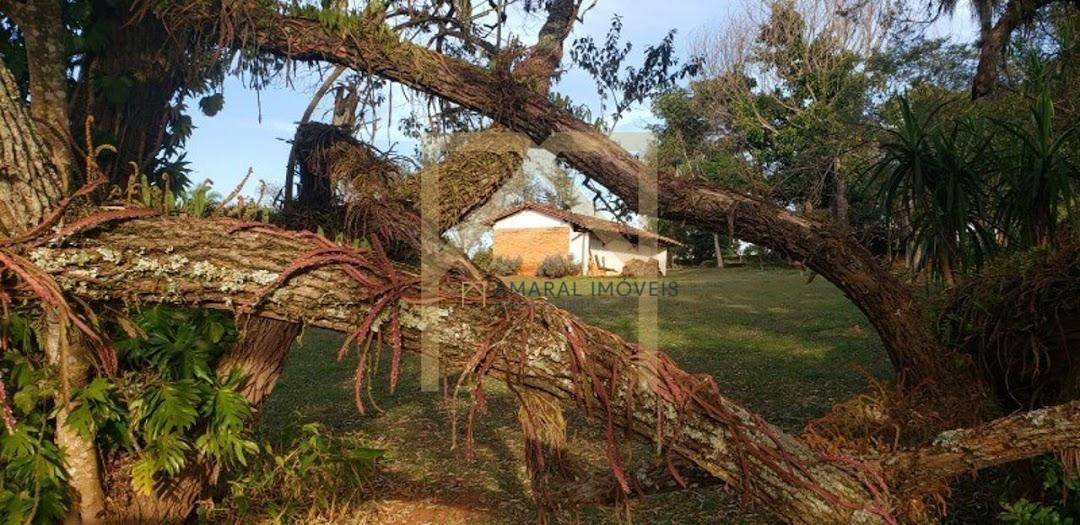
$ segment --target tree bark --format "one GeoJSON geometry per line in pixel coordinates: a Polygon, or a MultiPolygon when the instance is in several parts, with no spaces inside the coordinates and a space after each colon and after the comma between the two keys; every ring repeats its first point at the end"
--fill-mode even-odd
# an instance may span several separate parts
{"type": "Polygon", "coordinates": [[[482,131],[469,134],[462,143],[451,149],[443,161],[426,168],[415,176],[405,178],[395,189],[395,193],[415,210],[423,214],[435,229],[444,232],[462,221],[475,210],[484,205],[495,192],[508,180],[520,171],[531,143],[527,138],[499,127],[495,127],[482,131]],[[421,202],[424,191],[435,192],[436,210],[422,210],[421,202]]]}
{"type": "Polygon", "coordinates": [[[843,228],[849,227],[849,203],[847,197],[847,186],[840,169],[841,168],[839,158],[834,160],[829,176],[832,180],[831,213],[833,223],[843,228]]]}
{"type": "Polygon", "coordinates": [[[69,150],[68,141],[70,136],[68,108],[66,31],[61,14],[61,2],[53,0],[30,0],[24,3],[6,0],[0,6],[7,9],[12,18],[23,33],[29,73],[29,91],[31,99],[30,115],[42,141],[48,146],[51,161],[59,170],[62,177],[62,190],[67,192],[72,160],[69,150]]]}
{"type": "Polygon", "coordinates": [[[113,479],[114,486],[110,487],[109,504],[107,511],[107,523],[112,524],[137,525],[153,525],[169,523],[182,523],[188,519],[199,500],[205,496],[207,487],[215,485],[219,469],[204,458],[199,457],[190,462],[186,468],[175,476],[165,481],[162,487],[151,494],[133,493],[130,487],[130,466],[123,462],[114,466],[113,479]]]}
{"type": "Polygon", "coordinates": [[[724,269],[724,263],[723,254],[719,237],[719,234],[713,233],[712,235],[716,260],[717,262],[717,268],[724,269]]]}
{"type": "Polygon", "coordinates": [[[105,523],[105,500],[97,451],[92,439],[88,439],[66,424],[71,409],[69,405],[72,389],[84,387],[89,382],[91,375],[91,359],[86,348],[74,331],[68,329],[66,321],[54,314],[47,314],[44,319],[44,328],[41,338],[48,362],[59,370],[63,390],[56,400],[57,406],[55,440],[64,457],[64,463],[69,482],[75,494],[75,500],[64,523],[89,525],[105,523]]]}
{"type": "MultiPolygon", "coordinates": [[[[711,380],[685,374],[661,354],[649,354],[602,330],[572,321],[569,315],[548,304],[529,302],[505,291],[491,297],[485,305],[457,302],[457,292],[450,301],[399,302],[407,349],[418,349],[420,334],[438,343],[442,358],[453,368],[475,370],[480,341],[491,341],[491,374],[516,388],[551,396],[567,406],[578,407],[600,423],[653,439],[751,497],[790,523],[880,523],[889,521],[887,487],[880,481],[882,473],[869,461],[821,455],[719,394],[711,380]],[[491,323],[500,317],[517,320],[510,328],[491,323]]],[[[242,228],[236,222],[164,218],[132,221],[80,238],[77,244],[31,250],[30,259],[54,275],[64,288],[82,299],[134,302],[174,302],[235,310],[262,296],[257,314],[352,333],[371,311],[379,284],[362,285],[342,269],[326,266],[293,276],[279,287],[274,283],[297,261],[309,260],[313,245],[300,235],[242,228]]],[[[1074,409],[1045,413],[1049,427],[1063,429],[1057,435],[1033,435],[1030,443],[1018,448],[1007,440],[1004,449],[990,450],[990,456],[1010,459],[1054,449],[1067,439],[1080,439],[1080,426],[1070,420],[1079,416],[1074,409]]],[[[957,475],[970,469],[964,462],[948,462],[940,470],[957,475]]],[[[388,274],[363,272],[370,279],[390,279],[388,274]]]]}
{"type": "Polygon", "coordinates": [[[1014,31],[1021,26],[1032,21],[1040,8],[1062,0],[1009,0],[1003,13],[991,29],[982,31],[979,60],[972,86],[972,98],[977,99],[990,94],[996,86],[1005,50],[1014,31]]]}
{"type": "Polygon", "coordinates": [[[272,390],[283,369],[287,355],[302,328],[302,324],[258,317],[252,317],[243,320],[238,327],[241,331],[242,337],[230,352],[223,356],[217,367],[219,376],[226,376],[234,369],[239,368],[244,378],[244,383],[240,390],[250,402],[253,409],[258,411],[272,390]]]}
{"type": "MultiPolygon", "coordinates": [[[[299,164],[305,173],[301,185],[325,185],[328,192],[333,184],[344,189],[343,208],[331,209],[327,220],[314,225],[307,206],[315,206],[305,196],[306,190],[301,191],[298,220],[288,220],[290,227],[303,226],[310,230],[318,226],[335,233],[341,228],[354,238],[378,237],[383,240],[407,245],[413,257],[419,250],[421,230],[426,227],[444,233],[486,202],[504,183],[521,169],[529,144],[527,137],[497,127],[459,137],[450,146],[443,160],[411,176],[404,176],[397,166],[381,157],[367,146],[339,128],[320,123],[307,123],[298,128],[294,149],[299,164]],[[430,193],[430,210],[421,206],[422,195],[430,193]]],[[[394,254],[404,260],[408,254],[394,254]]]]}
{"type": "Polygon", "coordinates": [[[0,149],[0,228],[5,236],[11,238],[41,223],[62,197],[62,180],[49,148],[34,131],[17,86],[6,67],[0,67],[0,141],[3,145],[0,149]]]}
{"type": "Polygon", "coordinates": [[[1080,430],[1080,401],[1072,401],[1064,404],[1011,415],[974,428],[943,432],[927,448],[896,454],[883,460],[883,465],[897,493],[918,493],[932,490],[948,481],[959,473],[976,470],[1037,455],[1049,450],[1059,451],[1074,448],[1079,442],[1076,437],[1080,430]]]}
{"type": "Polygon", "coordinates": [[[548,6],[548,16],[539,32],[537,42],[529,51],[529,56],[518,65],[514,72],[520,81],[533,87],[538,93],[547,95],[552,82],[559,75],[559,66],[563,56],[564,42],[571,32],[581,4],[578,0],[554,0],[548,6]]]}
{"type": "Polygon", "coordinates": [[[98,29],[108,34],[109,46],[102,54],[85,53],[79,67],[80,75],[73,91],[71,109],[73,130],[80,143],[85,141],[84,124],[88,116],[94,117],[92,134],[108,137],[108,143],[117,149],[115,154],[103,155],[98,161],[106,178],[117,185],[124,186],[132,172],[132,163],[149,175],[166,142],[170,121],[179,114],[179,109],[173,105],[177,95],[188,86],[209,85],[215,66],[215,56],[220,50],[184,31],[169,31],[156,19],[135,19],[131,9],[140,2],[119,2],[99,7],[105,11],[98,29]],[[95,77],[129,80],[134,84],[122,94],[110,96],[93,81],[95,77]]]}

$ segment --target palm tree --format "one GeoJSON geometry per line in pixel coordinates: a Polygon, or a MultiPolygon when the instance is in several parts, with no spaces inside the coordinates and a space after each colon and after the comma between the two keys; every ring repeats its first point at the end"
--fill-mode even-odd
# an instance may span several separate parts
{"type": "Polygon", "coordinates": [[[917,113],[906,98],[899,97],[899,121],[894,126],[884,130],[885,135],[881,143],[882,157],[873,167],[874,177],[880,181],[880,195],[886,222],[897,212],[903,213],[910,222],[910,240],[919,256],[914,262],[914,270],[928,269],[938,275],[948,284],[954,284],[956,272],[965,265],[980,263],[985,253],[992,245],[992,238],[988,233],[983,215],[983,181],[974,168],[974,160],[984,151],[984,143],[969,131],[971,124],[963,119],[946,128],[934,120],[945,104],[940,104],[925,114],[917,113]]]}
{"type": "Polygon", "coordinates": [[[1002,196],[998,206],[1000,223],[1011,232],[1011,241],[1022,246],[1044,245],[1048,243],[1062,221],[1077,221],[1078,189],[1080,182],[1080,168],[1066,156],[1068,142],[1079,129],[1075,124],[1062,131],[1054,130],[1054,104],[1047,90],[1043,89],[1033,101],[1029,114],[1030,118],[1027,126],[998,121],[997,125],[1013,139],[1006,142],[1000,155],[1003,168],[998,195],[1002,196]]]}

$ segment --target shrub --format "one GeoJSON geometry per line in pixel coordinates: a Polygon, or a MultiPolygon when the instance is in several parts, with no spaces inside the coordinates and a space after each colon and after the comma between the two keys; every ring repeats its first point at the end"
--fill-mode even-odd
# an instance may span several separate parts
{"type": "Polygon", "coordinates": [[[213,507],[200,507],[200,522],[240,523],[245,522],[309,522],[332,523],[344,521],[342,513],[361,504],[372,495],[363,489],[377,469],[377,461],[383,454],[383,450],[364,447],[354,438],[335,435],[318,423],[308,423],[301,426],[299,436],[279,452],[268,445],[252,460],[250,466],[229,481],[227,497],[213,507]]]}
{"type": "Polygon", "coordinates": [[[550,255],[545,258],[538,267],[536,276],[547,278],[559,278],[577,274],[580,271],[578,266],[571,257],[563,255],[550,255]]]}
{"type": "Polygon", "coordinates": [[[515,275],[521,267],[522,263],[522,257],[509,258],[501,256],[496,256],[491,259],[488,270],[492,273],[499,276],[506,276],[515,275]]]}
{"type": "Polygon", "coordinates": [[[1042,482],[1038,492],[1043,494],[1034,501],[1023,498],[1011,502],[1001,501],[1003,511],[996,517],[1003,523],[1022,525],[1075,525],[1075,520],[1071,516],[1080,516],[1080,505],[1077,501],[1080,494],[1080,476],[1066,468],[1061,458],[1051,455],[1046,455],[1034,459],[1032,465],[1036,474],[1041,476],[1042,482]]]}
{"type": "Polygon", "coordinates": [[[476,251],[472,257],[472,262],[479,268],[486,271],[490,271],[493,256],[491,248],[484,248],[476,251]]]}
{"type": "MultiPolygon", "coordinates": [[[[98,376],[85,385],[71,390],[71,405],[65,424],[86,439],[92,439],[106,457],[113,457],[119,451],[132,451],[133,461],[129,468],[132,490],[148,494],[199,458],[209,460],[226,469],[246,464],[258,451],[249,431],[252,411],[240,388],[243,378],[239,372],[218,373],[218,359],[235,344],[238,336],[232,318],[220,312],[158,306],[133,313],[122,326],[111,326],[110,337],[115,343],[122,376],[98,376]]],[[[55,441],[55,385],[59,382],[50,367],[42,366],[41,350],[31,318],[15,310],[7,314],[2,338],[10,347],[0,355],[0,376],[7,380],[0,387],[13,402],[5,407],[15,422],[10,430],[0,429],[0,523],[60,523],[71,503],[61,452],[55,441]]]]}
{"type": "Polygon", "coordinates": [[[622,277],[658,277],[660,274],[659,262],[654,259],[632,259],[625,264],[621,273],[622,277]]]}

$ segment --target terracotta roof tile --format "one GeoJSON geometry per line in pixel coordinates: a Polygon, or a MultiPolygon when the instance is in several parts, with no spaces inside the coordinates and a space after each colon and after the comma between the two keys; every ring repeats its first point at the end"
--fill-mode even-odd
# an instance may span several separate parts
{"type": "Polygon", "coordinates": [[[633,238],[655,239],[660,242],[671,245],[682,245],[678,241],[658,234],[617,222],[597,217],[580,214],[534,202],[525,202],[496,215],[486,222],[489,226],[500,220],[526,210],[531,210],[563,221],[593,232],[602,232],[613,233],[633,238]]]}

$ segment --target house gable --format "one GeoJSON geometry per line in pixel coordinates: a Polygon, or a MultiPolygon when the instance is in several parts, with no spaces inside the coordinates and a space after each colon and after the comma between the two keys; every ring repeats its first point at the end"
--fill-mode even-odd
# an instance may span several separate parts
{"type": "Polygon", "coordinates": [[[632,259],[656,259],[662,273],[666,273],[666,246],[677,242],[650,232],[595,217],[579,215],[565,210],[552,209],[533,203],[525,203],[488,223],[493,227],[493,256],[522,259],[519,275],[534,275],[543,259],[552,255],[569,256],[580,265],[582,274],[619,275],[626,262],[632,259]]]}
{"type": "Polygon", "coordinates": [[[493,257],[522,258],[522,264],[518,274],[525,275],[534,275],[543,259],[551,255],[568,255],[570,249],[572,228],[569,223],[532,210],[524,210],[496,221],[493,225],[493,257]]]}
{"type": "Polygon", "coordinates": [[[556,227],[570,227],[569,223],[534,210],[525,209],[496,221],[493,225],[493,229],[549,228],[556,227]]]}

